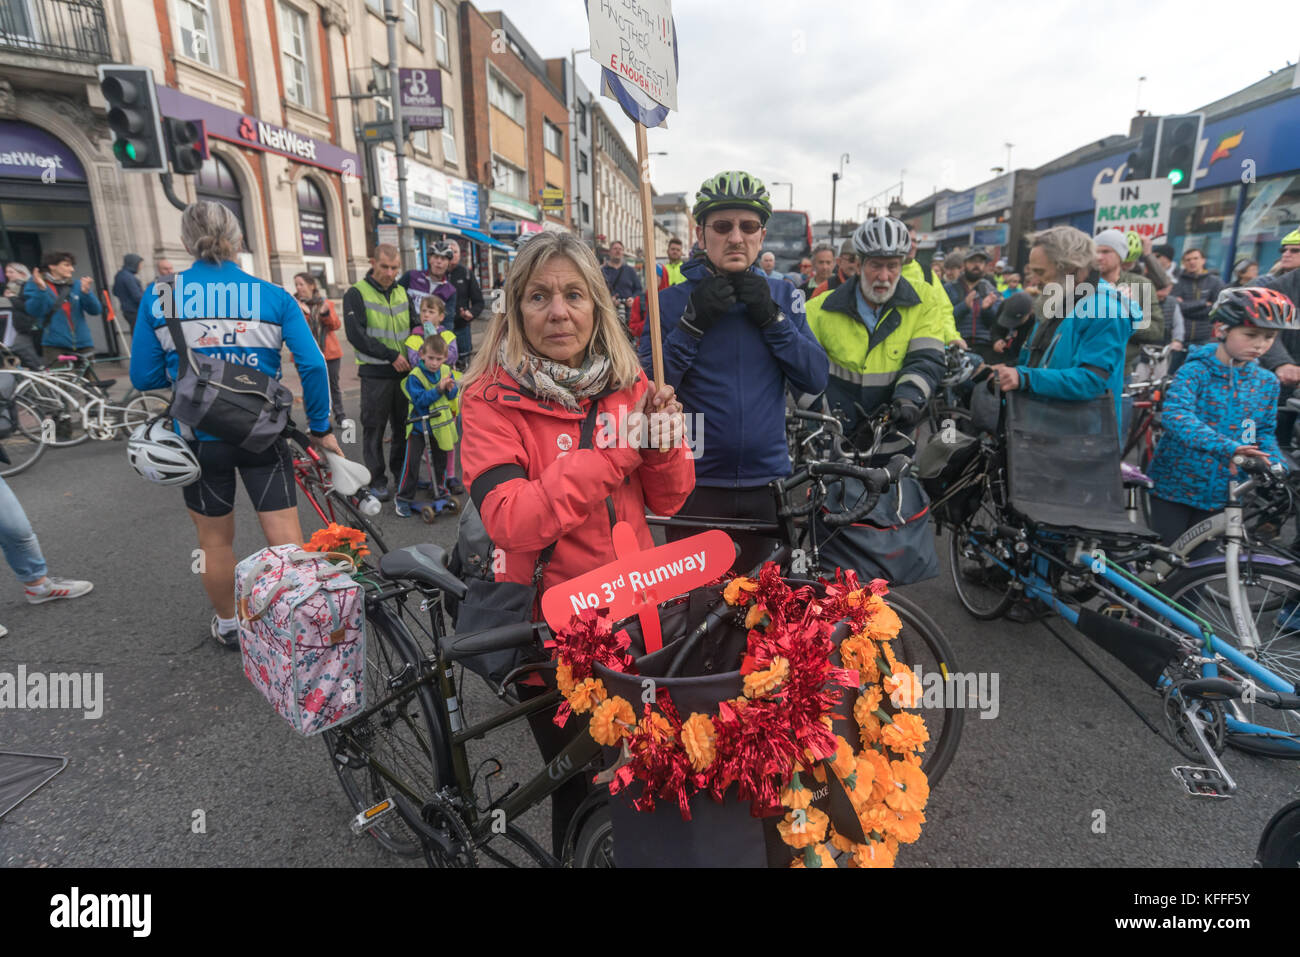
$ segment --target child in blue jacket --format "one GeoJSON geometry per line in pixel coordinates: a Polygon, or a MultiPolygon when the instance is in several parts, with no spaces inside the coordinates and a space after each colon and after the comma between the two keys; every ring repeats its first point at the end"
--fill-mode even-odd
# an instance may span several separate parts
{"type": "Polygon", "coordinates": [[[1245,455],[1286,466],[1275,435],[1279,382],[1273,374],[1260,367],[1257,360],[1268,350],[1279,330],[1296,328],[1296,308],[1286,296],[1270,288],[1242,287],[1223,290],[1210,312],[1216,341],[1193,348],[1169,388],[1162,409],[1163,432],[1148,474],[1155,484],[1150,496],[1152,527],[1169,545],[1191,526],[1225,507],[1230,479],[1238,472],[1231,459],[1245,455]]]}
{"type": "Polygon", "coordinates": [[[447,361],[448,344],[442,336],[436,333],[426,338],[419,352],[420,363],[413,368],[400,387],[410,402],[406,453],[399,489],[395,497],[396,514],[403,517],[411,516],[411,505],[417,489],[420,465],[427,441],[434,473],[431,477],[438,497],[450,497],[443,486],[448,452],[454,448],[459,436],[457,428],[459,376],[447,361]]]}

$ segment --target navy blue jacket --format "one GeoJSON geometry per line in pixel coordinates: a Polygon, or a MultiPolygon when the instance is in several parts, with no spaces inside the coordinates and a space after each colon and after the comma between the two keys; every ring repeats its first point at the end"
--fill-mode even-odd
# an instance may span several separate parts
{"type": "MultiPolygon", "coordinates": [[[[659,292],[666,383],[673,386],[687,414],[697,414],[695,471],[697,485],[709,487],[752,488],[791,474],[785,424],[787,383],[798,393],[819,394],[827,388],[829,360],[806,322],[803,293],[785,279],[766,279],[783,318],[761,331],[749,320],[744,306],[738,303],[698,340],[678,326],[696,283],[715,270],[706,258],[696,257],[683,266],[684,281],[659,292]]],[[[640,359],[648,375],[653,375],[648,325],[640,340],[640,359]]]]}

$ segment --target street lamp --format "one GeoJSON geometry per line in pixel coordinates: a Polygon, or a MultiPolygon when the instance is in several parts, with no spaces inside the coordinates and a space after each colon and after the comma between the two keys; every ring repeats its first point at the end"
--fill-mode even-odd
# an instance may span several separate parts
{"type": "Polygon", "coordinates": [[[771,186],[787,186],[789,191],[788,199],[789,203],[787,208],[793,210],[793,186],[792,182],[773,181],[771,186]]]}
{"type": "Polygon", "coordinates": [[[833,246],[835,239],[835,213],[837,184],[842,175],[843,166],[850,161],[850,157],[848,153],[841,154],[840,161],[839,171],[832,174],[832,203],[831,218],[830,241],[833,246]]]}

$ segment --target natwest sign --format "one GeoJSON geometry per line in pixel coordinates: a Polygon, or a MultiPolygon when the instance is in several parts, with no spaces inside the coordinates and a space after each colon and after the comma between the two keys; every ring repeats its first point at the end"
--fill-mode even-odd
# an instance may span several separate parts
{"type": "Polygon", "coordinates": [[[303,137],[287,129],[271,125],[244,115],[239,126],[240,137],[252,143],[256,143],[271,150],[296,155],[304,160],[316,161],[316,140],[303,137]]]}

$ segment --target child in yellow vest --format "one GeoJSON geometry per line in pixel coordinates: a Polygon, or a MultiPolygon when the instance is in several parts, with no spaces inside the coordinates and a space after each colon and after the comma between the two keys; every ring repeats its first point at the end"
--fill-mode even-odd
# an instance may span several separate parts
{"type": "Polygon", "coordinates": [[[433,472],[435,498],[448,498],[449,494],[443,487],[448,452],[454,448],[459,438],[456,422],[459,413],[458,392],[460,376],[447,361],[448,345],[442,335],[434,334],[426,337],[418,353],[418,362],[400,386],[410,402],[406,452],[400,487],[395,498],[396,513],[405,518],[412,514],[411,507],[417,488],[420,465],[427,441],[433,472]]]}
{"type": "Polygon", "coordinates": [[[411,329],[411,334],[404,342],[407,352],[408,361],[414,369],[419,363],[418,356],[425,339],[431,335],[441,335],[448,343],[448,354],[445,360],[447,365],[454,366],[459,355],[454,333],[443,326],[445,319],[445,304],[439,296],[426,296],[421,301],[419,317],[422,324],[411,329]]]}

